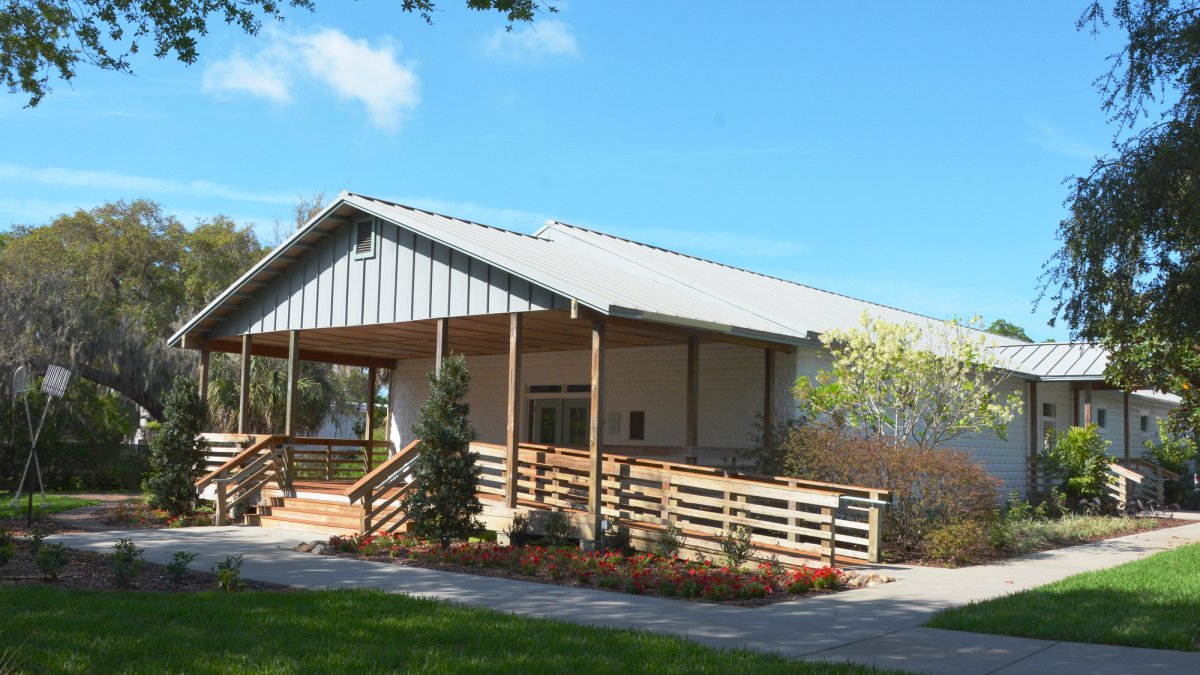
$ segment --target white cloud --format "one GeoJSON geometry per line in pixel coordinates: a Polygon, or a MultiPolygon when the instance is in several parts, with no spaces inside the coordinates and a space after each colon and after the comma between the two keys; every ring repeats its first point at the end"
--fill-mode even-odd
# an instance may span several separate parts
{"type": "Polygon", "coordinates": [[[418,79],[411,69],[397,62],[396,46],[389,42],[373,49],[366,40],[355,40],[335,29],[326,29],[297,40],[304,48],[305,63],[309,72],[344,98],[361,101],[365,105],[374,125],[391,131],[397,129],[403,113],[416,107],[419,101],[418,79]]]}
{"type": "Polygon", "coordinates": [[[239,201],[284,204],[292,204],[295,200],[294,195],[247,192],[236,188],[202,180],[180,181],[112,172],[74,169],[58,167],[33,167],[0,162],[0,181],[16,183],[20,182],[59,187],[102,189],[141,194],[162,193],[195,195],[239,201]]]}
{"type": "Polygon", "coordinates": [[[386,39],[376,46],[364,39],[355,39],[338,30],[329,28],[303,34],[286,35],[278,31],[267,33],[262,51],[250,56],[236,53],[209,66],[203,76],[203,91],[215,94],[246,94],[285,104],[294,102],[299,84],[307,80],[333,91],[340,98],[363,103],[374,126],[391,131],[398,129],[405,115],[419,104],[419,80],[411,66],[398,61],[399,44],[386,39]]]}
{"type": "Polygon", "coordinates": [[[532,61],[548,56],[578,56],[579,52],[577,42],[567,25],[557,20],[538,21],[538,22],[510,31],[499,28],[489,37],[485,44],[485,52],[490,56],[513,61],[532,61]]]}
{"type": "Polygon", "coordinates": [[[1043,121],[1034,122],[1037,135],[1030,139],[1032,143],[1057,154],[1069,157],[1092,160],[1104,154],[1104,151],[1088,144],[1068,137],[1053,126],[1043,121]]]}
{"type": "Polygon", "coordinates": [[[216,62],[204,70],[202,88],[205,93],[244,93],[269,99],[278,103],[290,103],[292,99],[289,89],[289,78],[287,72],[262,54],[254,58],[248,58],[240,54],[235,54],[227,58],[216,62]]]}

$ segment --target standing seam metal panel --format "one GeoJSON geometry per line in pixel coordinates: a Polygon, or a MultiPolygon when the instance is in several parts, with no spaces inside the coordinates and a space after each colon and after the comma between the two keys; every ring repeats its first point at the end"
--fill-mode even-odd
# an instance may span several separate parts
{"type": "Polygon", "coordinates": [[[271,281],[209,333],[215,337],[303,328],[321,328],[399,322],[435,318],[569,307],[569,300],[546,289],[510,275],[482,261],[401,228],[382,222],[377,226],[375,257],[353,261],[350,248],[352,223],[340,227],[309,250],[299,254],[299,260],[271,281]]]}

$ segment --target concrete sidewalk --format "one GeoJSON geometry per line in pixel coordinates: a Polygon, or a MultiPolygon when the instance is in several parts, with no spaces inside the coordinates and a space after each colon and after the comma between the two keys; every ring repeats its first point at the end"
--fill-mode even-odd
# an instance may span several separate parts
{"type": "Polygon", "coordinates": [[[147,560],[166,563],[174,551],[187,550],[200,553],[193,567],[204,570],[231,553],[244,555],[243,577],[307,588],[367,587],[491,608],[502,611],[588,624],[630,628],[673,634],[720,648],[746,647],[809,660],[844,660],[931,673],[1052,672],[1070,668],[1091,673],[1200,672],[1200,653],[1098,646],[928,629],[920,627],[939,609],[1038,586],[1076,573],[1109,567],[1200,540],[1200,523],[1026,556],[996,564],[954,570],[905,566],[877,566],[899,581],[875,587],[752,608],[725,606],[541,584],[293,552],[304,534],[265,528],[235,527],[81,533],[52,537],[75,548],[108,552],[117,538],[128,536],[144,548],[147,560]]]}

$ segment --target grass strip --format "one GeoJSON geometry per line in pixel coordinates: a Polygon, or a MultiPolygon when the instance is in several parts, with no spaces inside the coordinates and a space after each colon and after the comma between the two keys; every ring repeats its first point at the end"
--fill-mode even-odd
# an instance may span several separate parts
{"type": "MultiPolygon", "coordinates": [[[[90,500],[68,495],[47,493],[45,502],[40,492],[35,491],[33,501],[35,514],[50,515],[80,507],[101,503],[97,500],[90,500]]],[[[22,517],[26,514],[27,498],[25,494],[21,494],[21,498],[15,505],[13,501],[14,493],[10,491],[0,493],[0,519],[9,519],[22,517]]]]}
{"type": "Polygon", "coordinates": [[[938,628],[1065,641],[1193,651],[1200,651],[1197,641],[1200,636],[1200,544],[1194,544],[1108,569],[1079,574],[1045,586],[944,611],[935,616],[927,625],[938,628]]]}
{"type": "Polygon", "coordinates": [[[845,664],[802,663],[752,651],[712,649],[683,639],[635,631],[581,626],[369,590],[219,593],[170,593],[99,591],[66,591],[50,587],[13,587],[0,590],[0,671],[164,673],[308,673],[393,672],[420,673],[659,672],[868,673],[881,671],[845,664]]]}

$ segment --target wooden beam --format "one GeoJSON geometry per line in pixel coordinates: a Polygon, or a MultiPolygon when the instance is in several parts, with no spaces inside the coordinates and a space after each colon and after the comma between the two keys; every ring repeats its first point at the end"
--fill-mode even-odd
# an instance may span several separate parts
{"type": "Polygon", "coordinates": [[[766,348],[764,352],[764,392],[763,413],[764,447],[768,448],[772,447],[774,441],[773,437],[775,424],[774,405],[775,371],[775,351],[766,348]]]}
{"type": "Polygon", "coordinates": [[[239,434],[248,433],[249,411],[250,370],[252,355],[252,336],[248,333],[242,336],[242,342],[239,400],[238,425],[237,429],[239,434]]]}
{"type": "MultiPolygon", "coordinates": [[[[366,427],[366,440],[369,441],[373,440],[373,431],[375,424],[375,406],[374,402],[377,388],[377,368],[373,367],[369,367],[367,372],[366,413],[365,419],[366,427]]],[[[368,444],[365,449],[365,460],[366,472],[369,473],[373,468],[373,448],[368,444]]]]}
{"type": "Polygon", "coordinates": [[[1083,410],[1084,414],[1084,426],[1088,425],[1093,423],[1092,394],[1092,387],[1090,381],[1084,390],[1084,406],[1083,410]]]}
{"type": "Polygon", "coordinates": [[[1029,437],[1028,486],[1026,498],[1030,499],[1034,496],[1037,486],[1037,458],[1040,453],[1040,433],[1038,399],[1038,381],[1029,380],[1029,406],[1028,410],[1029,422],[1029,437]]]}
{"type": "MultiPolygon", "coordinates": [[[[395,358],[387,358],[345,354],[338,354],[324,351],[302,348],[300,352],[300,359],[304,361],[363,367],[375,366],[382,368],[390,368],[395,362],[395,358]]],[[[253,347],[253,355],[277,358],[287,358],[289,349],[285,346],[258,344],[253,347]]],[[[231,353],[238,353],[240,349],[227,342],[213,341],[209,343],[212,351],[231,353]]]]}
{"type": "Polygon", "coordinates": [[[435,366],[435,373],[440,373],[443,359],[449,353],[448,346],[449,319],[444,318],[436,319],[435,366]]]}
{"type": "Polygon", "coordinates": [[[201,349],[198,379],[198,392],[201,403],[207,405],[210,371],[209,372],[210,361],[210,351],[207,349],[201,349]]]}
{"type": "Polygon", "coordinates": [[[601,524],[604,518],[602,509],[603,493],[603,419],[604,348],[605,326],[604,321],[593,321],[591,332],[592,336],[591,355],[591,377],[589,435],[590,466],[589,477],[589,510],[592,516],[593,526],[593,537],[598,541],[601,535],[601,524]]]}
{"type": "Polygon", "coordinates": [[[620,317],[609,317],[604,320],[612,330],[619,330],[623,328],[638,329],[682,337],[697,336],[706,341],[721,342],[761,349],[769,349],[786,353],[793,353],[795,349],[793,345],[772,342],[764,340],[733,335],[719,332],[666,324],[643,320],[620,317]]]}
{"type": "Polygon", "coordinates": [[[1123,392],[1123,419],[1124,459],[1130,459],[1130,394],[1127,389],[1123,392]]]}
{"type": "Polygon", "coordinates": [[[698,446],[698,410],[699,388],[699,337],[694,335],[688,337],[687,345],[686,380],[686,434],[685,447],[694,448],[698,446]]]}
{"type": "Polygon", "coordinates": [[[299,337],[300,331],[292,329],[289,333],[289,348],[287,376],[287,388],[284,435],[290,439],[295,436],[295,408],[298,403],[297,396],[297,384],[299,377],[299,337]]]}
{"type": "Polygon", "coordinates": [[[505,501],[507,507],[513,508],[517,507],[518,489],[519,439],[519,420],[521,397],[520,381],[523,317],[521,313],[510,313],[507,424],[506,428],[505,501]]]}

